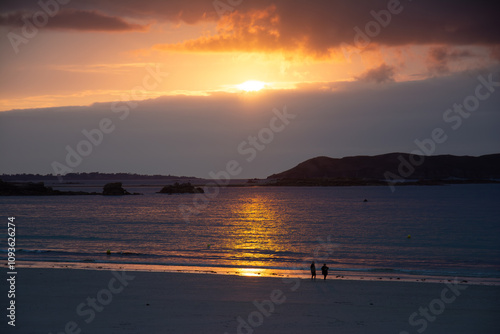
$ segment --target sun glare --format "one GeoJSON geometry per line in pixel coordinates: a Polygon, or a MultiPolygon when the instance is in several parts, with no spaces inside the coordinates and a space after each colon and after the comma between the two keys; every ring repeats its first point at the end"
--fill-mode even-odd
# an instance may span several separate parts
{"type": "Polygon", "coordinates": [[[238,273],[243,276],[260,276],[262,271],[263,271],[262,269],[250,268],[242,268],[240,272],[238,273]]]}
{"type": "Polygon", "coordinates": [[[258,91],[262,89],[266,86],[266,83],[260,81],[256,81],[252,80],[251,81],[247,81],[241,84],[236,86],[238,88],[244,91],[249,92],[253,92],[258,91]]]}

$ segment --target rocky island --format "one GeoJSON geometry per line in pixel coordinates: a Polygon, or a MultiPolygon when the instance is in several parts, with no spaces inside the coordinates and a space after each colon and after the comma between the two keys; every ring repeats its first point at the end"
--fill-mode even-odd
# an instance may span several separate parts
{"type": "Polygon", "coordinates": [[[121,182],[112,182],[114,183],[109,183],[104,186],[102,195],[107,196],[113,196],[132,195],[142,195],[139,193],[131,193],[124,189],[121,182]]]}
{"type": "Polygon", "coordinates": [[[72,195],[141,195],[138,193],[130,193],[122,188],[122,183],[120,182],[106,184],[103,189],[103,193],[95,192],[73,191],[67,191],[55,190],[51,187],[45,186],[44,182],[36,182],[38,183],[30,182],[23,183],[13,182],[5,182],[0,179],[0,196],[49,196],[72,195]]]}
{"type": "Polygon", "coordinates": [[[204,191],[202,188],[193,186],[190,182],[186,183],[179,184],[177,181],[175,184],[171,185],[164,186],[158,193],[175,194],[196,193],[204,193],[204,191]]]}

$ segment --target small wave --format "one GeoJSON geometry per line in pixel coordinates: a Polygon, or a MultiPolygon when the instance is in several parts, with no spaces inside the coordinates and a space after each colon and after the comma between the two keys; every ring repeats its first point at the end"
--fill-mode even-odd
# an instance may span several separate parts
{"type": "Polygon", "coordinates": [[[91,236],[91,237],[87,236],[71,235],[30,235],[28,234],[21,237],[25,240],[71,240],[92,241],[106,241],[114,240],[116,239],[112,238],[107,237],[107,238],[91,236]]]}
{"type": "Polygon", "coordinates": [[[22,249],[17,249],[16,252],[21,253],[48,253],[53,252],[50,250],[38,250],[22,249]]]}

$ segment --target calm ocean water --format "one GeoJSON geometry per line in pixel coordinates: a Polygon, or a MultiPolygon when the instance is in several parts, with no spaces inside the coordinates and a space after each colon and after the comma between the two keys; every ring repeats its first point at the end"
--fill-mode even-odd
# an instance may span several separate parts
{"type": "Polygon", "coordinates": [[[312,259],[327,263],[332,271],[349,272],[379,272],[491,278],[500,278],[500,185],[453,185],[428,187],[420,186],[397,187],[395,193],[391,193],[388,187],[339,187],[311,188],[279,187],[222,188],[219,195],[199,214],[186,223],[179,211],[179,204],[192,205],[194,195],[167,195],[153,193],[161,188],[125,187],[131,191],[144,192],[144,196],[105,197],[97,196],[23,197],[0,197],[0,207],[5,225],[5,232],[1,242],[1,251],[6,252],[7,216],[15,216],[17,229],[17,261],[142,264],[177,266],[286,269],[308,265],[312,259]],[[111,255],[105,254],[109,248],[111,255]]]}

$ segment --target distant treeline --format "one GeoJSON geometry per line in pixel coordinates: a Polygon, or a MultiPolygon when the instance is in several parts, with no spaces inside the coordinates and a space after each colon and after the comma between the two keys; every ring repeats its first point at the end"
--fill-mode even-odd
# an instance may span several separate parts
{"type": "MultiPolygon", "coordinates": [[[[107,173],[91,172],[89,173],[69,173],[63,176],[63,182],[68,182],[76,180],[148,180],[164,180],[187,179],[197,179],[194,177],[165,175],[143,175],[132,173],[107,173]]],[[[0,175],[0,179],[4,181],[58,181],[58,177],[51,174],[26,174],[4,174],[0,175]]]]}

